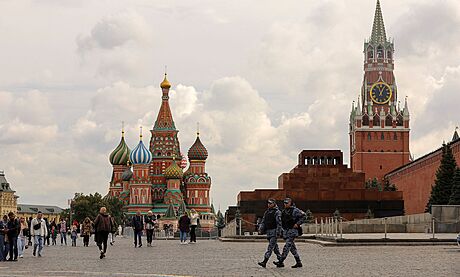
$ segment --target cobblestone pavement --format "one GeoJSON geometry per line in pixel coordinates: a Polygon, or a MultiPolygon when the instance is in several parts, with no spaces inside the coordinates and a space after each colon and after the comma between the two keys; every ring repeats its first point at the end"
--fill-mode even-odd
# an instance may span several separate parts
{"type": "Polygon", "coordinates": [[[262,259],[267,244],[259,242],[228,243],[211,240],[203,240],[193,245],[180,245],[178,240],[154,241],[154,247],[149,248],[145,247],[145,239],[143,248],[134,248],[130,239],[119,238],[113,247],[109,246],[107,257],[101,261],[98,256],[98,251],[94,244],[87,248],[82,247],[81,240],[78,247],[62,246],[45,247],[43,257],[39,258],[32,257],[30,247],[26,252],[25,257],[17,262],[0,262],[0,276],[96,276],[168,276],[460,276],[460,246],[413,246],[409,247],[381,246],[327,248],[312,244],[298,243],[298,249],[303,261],[304,267],[300,269],[289,268],[294,262],[291,254],[285,263],[287,267],[278,269],[271,263],[274,258],[272,257],[266,269],[259,267],[256,262],[262,259]]]}

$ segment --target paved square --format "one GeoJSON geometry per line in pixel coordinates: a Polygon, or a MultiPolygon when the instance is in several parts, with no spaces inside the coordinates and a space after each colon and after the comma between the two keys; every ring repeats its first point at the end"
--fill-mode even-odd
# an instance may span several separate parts
{"type": "Polygon", "coordinates": [[[178,240],[154,241],[154,247],[150,248],[145,247],[145,239],[143,248],[134,248],[131,240],[119,238],[114,246],[109,246],[107,257],[100,261],[97,249],[93,241],[91,247],[83,248],[80,239],[78,247],[52,246],[44,248],[44,257],[38,258],[32,257],[30,247],[24,257],[17,262],[0,262],[0,277],[7,276],[460,276],[460,248],[456,246],[422,246],[400,247],[393,246],[347,247],[336,247],[330,248],[312,244],[297,243],[304,267],[300,269],[291,269],[290,266],[295,263],[291,255],[287,260],[285,268],[278,269],[271,263],[273,256],[266,270],[258,266],[256,262],[262,259],[267,244],[258,242],[236,243],[226,243],[213,240],[198,241],[196,245],[180,245],[178,240]]]}

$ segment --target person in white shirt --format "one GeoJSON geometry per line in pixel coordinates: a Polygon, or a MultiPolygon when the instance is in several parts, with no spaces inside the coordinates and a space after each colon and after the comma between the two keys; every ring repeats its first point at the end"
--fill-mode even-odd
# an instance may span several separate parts
{"type": "Polygon", "coordinates": [[[42,251],[44,243],[44,240],[47,235],[47,228],[45,220],[43,219],[43,215],[41,211],[37,212],[37,217],[32,220],[30,228],[31,234],[31,235],[34,239],[34,243],[33,254],[35,257],[37,253],[37,247],[38,249],[38,256],[41,257],[42,255],[42,251]]]}
{"type": "Polygon", "coordinates": [[[190,216],[191,223],[190,228],[190,243],[196,243],[196,229],[198,225],[199,218],[199,214],[195,209],[191,209],[190,216]]]}

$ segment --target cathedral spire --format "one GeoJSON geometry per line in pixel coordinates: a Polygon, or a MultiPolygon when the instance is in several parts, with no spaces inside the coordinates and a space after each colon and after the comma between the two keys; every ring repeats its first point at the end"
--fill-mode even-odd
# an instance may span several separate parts
{"type": "Polygon", "coordinates": [[[158,114],[157,119],[154,125],[154,130],[176,130],[174,121],[173,120],[171,110],[169,104],[169,90],[171,86],[171,85],[167,78],[167,74],[165,73],[164,79],[160,85],[163,94],[162,97],[162,103],[158,114]]]}
{"type": "Polygon", "coordinates": [[[386,36],[385,28],[383,18],[379,0],[377,0],[375,13],[370,42],[374,44],[383,44],[387,41],[386,36]]]}

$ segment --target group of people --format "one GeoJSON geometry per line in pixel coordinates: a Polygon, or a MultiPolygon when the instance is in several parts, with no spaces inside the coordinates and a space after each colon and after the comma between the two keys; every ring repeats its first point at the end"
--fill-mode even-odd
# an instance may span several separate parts
{"type": "MultiPolygon", "coordinates": [[[[145,230],[147,241],[147,246],[150,247],[152,246],[153,236],[156,224],[157,219],[152,211],[148,211],[147,215],[142,216],[139,210],[132,219],[132,225],[134,233],[134,247],[142,247],[142,235],[145,230]]],[[[190,243],[196,243],[196,229],[198,225],[199,221],[199,214],[195,209],[191,209],[189,215],[185,210],[178,221],[178,228],[180,232],[180,244],[188,244],[187,240],[187,236],[190,235],[190,243]]],[[[169,228],[164,230],[166,232],[170,229],[169,228]]]]}
{"type": "Polygon", "coordinates": [[[295,258],[296,264],[291,267],[294,268],[299,268],[303,266],[295,244],[295,238],[303,234],[302,233],[301,224],[305,223],[306,219],[306,214],[295,206],[291,198],[287,198],[283,200],[284,208],[281,212],[274,199],[268,199],[267,204],[268,208],[265,212],[263,217],[259,225],[259,232],[266,235],[269,242],[268,248],[264,255],[264,261],[257,263],[261,266],[265,268],[268,261],[273,252],[274,252],[278,260],[273,262],[277,267],[284,267],[284,262],[290,251],[295,258]],[[280,251],[277,242],[278,237],[284,238],[285,242],[282,253],[280,251]]]}

